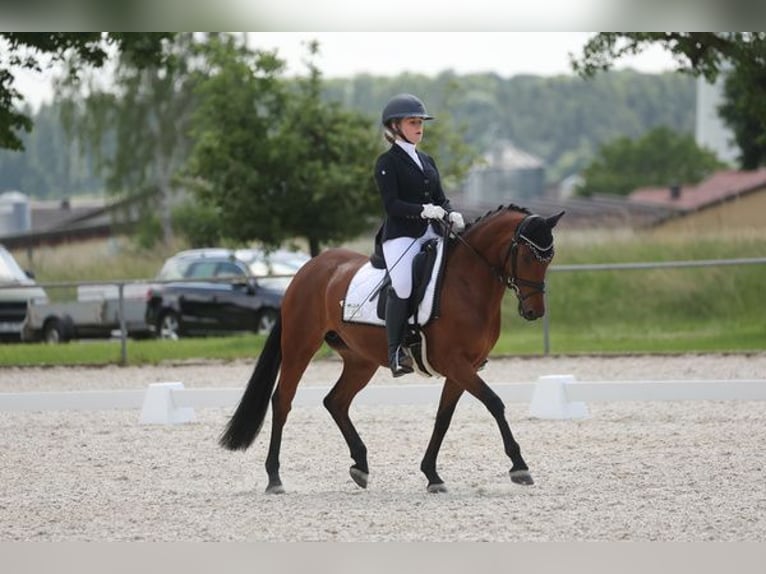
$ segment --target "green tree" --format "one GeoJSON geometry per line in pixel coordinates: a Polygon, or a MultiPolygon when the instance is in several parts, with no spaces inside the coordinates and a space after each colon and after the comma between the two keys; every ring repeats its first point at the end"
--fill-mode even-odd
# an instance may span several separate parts
{"type": "Polygon", "coordinates": [[[14,70],[25,69],[41,72],[44,67],[68,58],[78,63],[71,67],[71,73],[75,74],[88,67],[101,67],[108,60],[110,48],[129,57],[137,67],[155,64],[161,59],[163,41],[176,33],[104,33],[98,32],[76,33],[57,32],[37,33],[1,32],[0,37],[0,131],[0,148],[22,150],[24,145],[18,132],[30,132],[33,123],[28,109],[24,108],[24,100],[16,88],[14,70]]]}
{"type": "Polygon", "coordinates": [[[61,124],[60,116],[61,106],[58,102],[42,105],[33,117],[35,127],[31,132],[20,134],[24,150],[0,149],[0,190],[17,189],[37,199],[65,199],[78,195],[91,194],[101,194],[104,185],[89,155],[81,156],[76,147],[71,145],[71,138],[61,124]]]}
{"type": "Polygon", "coordinates": [[[610,67],[614,61],[625,55],[635,54],[652,45],[661,45],[675,56],[678,63],[678,70],[696,76],[703,76],[709,81],[715,81],[720,74],[727,74],[729,78],[726,83],[725,93],[727,100],[720,111],[724,120],[734,132],[736,141],[741,151],[740,155],[742,167],[751,169],[766,162],[766,105],[763,98],[766,74],[766,32],[656,32],[652,33],[600,33],[590,39],[584,48],[580,59],[572,59],[573,68],[587,77],[610,67]]]}
{"type": "Polygon", "coordinates": [[[576,191],[580,195],[603,194],[627,195],[638,187],[649,186],[668,186],[679,183],[697,183],[712,172],[724,166],[711,151],[699,148],[691,135],[677,133],[665,127],[660,127],[652,130],[638,140],[621,137],[602,146],[596,157],[585,169],[582,174],[584,182],[576,191]]]}
{"type": "Polygon", "coordinates": [[[162,237],[166,243],[172,238],[171,205],[174,193],[174,177],[186,160],[190,149],[188,134],[190,117],[195,104],[193,87],[201,62],[196,56],[204,39],[189,33],[183,33],[164,43],[163,56],[158,62],[138,65],[131,54],[119,55],[111,86],[101,87],[91,79],[84,87],[80,81],[72,81],[61,86],[61,92],[67,95],[66,120],[83,144],[83,151],[94,153],[105,176],[107,191],[114,195],[154,198],[159,204],[156,210],[151,200],[145,207],[145,218],[158,219],[162,237]]]}
{"type": "Polygon", "coordinates": [[[199,99],[199,105],[192,115],[191,134],[194,143],[189,160],[184,170],[185,185],[193,193],[207,221],[218,219],[222,234],[245,242],[256,238],[273,245],[280,243],[284,236],[280,226],[280,203],[284,197],[282,158],[283,150],[275,143],[280,121],[286,110],[287,89],[279,77],[285,63],[270,52],[254,52],[222,38],[211,42],[206,47],[205,57],[209,63],[211,71],[198,85],[195,92],[199,99]]]}
{"type": "Polygon", "coordinates": [[[581,170],[594,156],[599,146],[620,136],[635,138],[662,124],[681,132],[693,131],[695,123],[695,82],[692,77],[675,73],[644,74],[629,70],[606,72],[590,80],[568,75],[547,78],[525,75],[503,78],[493,74],[472,74],[460,76],[447,71],[433,78],[423,78],[409,74],[392,77],[374,77],[363,75],[348,79],[329,79],[325,81],[324,98],[378,118],[383,105],[395,93],[405,91],[421,95],[436,119],[428,125],[423,148],[433,153],[445,178],[450,180],[450,185],[460,178],[450,177],[451,155],[437,143],[441,133],[458,138],[467,146],[481,152],[490,150],[498,139],[510,140],[517,146],[543,159],[546,165],[546,180],[555,182],[581,170]]]}
{"type": "Polygon", "coordinates": [[[724,85],[724,102],[719,109],[719,114],[726,124],[732,131],[740,151],[739,159],[742,169],[755,169],[762,165],[766,165],[766,97],[766,65],[755,70],[751,70],[740,67],[734,69],[727,75],[724,85]]]}
{"type": "Polygon", "coordinates": [[[615,62],[624,56],[637,54],[649,47],[659,45],[666,49],[675,57],[679,71],[703,76],[712,81],[730,65],[753,71],[766,66],[766,32],[640,32],[638,33],[598,33],[587,41],[579,58],[570,56],[573,69],[585,77],[590,77],[598,72],[610,69],[615,62]]]}
{"type": "MultiPolygon", "coordinates": [[[[321,100],[321,75],[315,66],[309,65],[309,77],[287,83],[278,76],[284,63],[263,53],[234,52],[222,43],[218,70],[201,86],[202,104],[195,117],[197,142],[190,167],[190,175],[204,182],[198,189],[203,202],[216,206],[227,236],[242,243],[256,239],[270,246],[298,237],[306,238],[313,256],[318,253],[322,245],[354,237],[370,226],[370,218],[379,212],[380,207],[372,176],[373,161],[380,149],[371,118],[321,100]]],[[[318,46],[313,43],[309,53],[315,54],[318,46]]]]}
{"type": "Polygon", "coordinates": [[[459,83],[455,81],[454,77],[451,76],[440,91],[444,99],[439,113],[435,120],[428,124],[422,145],[422,149],[434,157],[438,165],[444,189],[449,191],[458,189],[466,177],[470,169],[479,161],[480,155],[476,147],[468,143],[465,136],[470,130],[470,123],[466,120],[457,120],[447,111],[454,108],[462,95],[459,83]]]}

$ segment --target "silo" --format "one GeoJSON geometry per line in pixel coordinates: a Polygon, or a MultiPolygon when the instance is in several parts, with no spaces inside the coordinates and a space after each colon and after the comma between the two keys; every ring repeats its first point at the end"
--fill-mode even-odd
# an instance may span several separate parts
{"type": "Polygon", "coordinates": [[[540,159],[516,147],[509,141],[501,141],[496,143],[492,150],[485,155],[483,164],[470,172],[464,186],[466,200],[473,204],[506,203],[512,200],[522,200],[540,197],[544,190],[544,164],[540,159]]]}
{"type": "Polygon", "coordinates": [[[25,233],[31,229],[31,218],[29,200],[28,196],[18,191],[7,191],[0,194],[0,235],[4,236],[25,233]]]}

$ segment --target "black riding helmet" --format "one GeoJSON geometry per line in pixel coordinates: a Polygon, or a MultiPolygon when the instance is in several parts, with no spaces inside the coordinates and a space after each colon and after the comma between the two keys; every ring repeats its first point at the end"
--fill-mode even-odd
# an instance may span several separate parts
{"type": "Polygon", "coordinates": [[[381,123],[385,126],[389,126],[389,122],[392,120],[410,117],[417,117],[426,120],[435,119],[427,113],[424,103],[416,96],[409,94],[398,94],[390,99],[384,108],[381,117],[381,123]]]}

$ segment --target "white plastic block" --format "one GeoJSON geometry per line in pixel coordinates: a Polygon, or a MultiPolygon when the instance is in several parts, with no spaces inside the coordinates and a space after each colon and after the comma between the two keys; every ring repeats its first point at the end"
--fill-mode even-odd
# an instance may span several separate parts
{"type": "Polygon", "coordinates": [[[195,421],[195,413],[192,407],[178,407],[174,404],[172,392],[185,389],[182,382],[163,382],[150,384],[145,394],[139,420],[140,424],[180,424],[195,421]]]}
{"type": "Polygon", "coordinates": [[[577,384],[576,378],[572,375],[548,375],[539,377],[535,385],[529,408],[529,416],[544,419],[566,419],[585,418],[589,416],[587,405],[583,402],[573,402],[568,399],[567,385],[577,384]]]}

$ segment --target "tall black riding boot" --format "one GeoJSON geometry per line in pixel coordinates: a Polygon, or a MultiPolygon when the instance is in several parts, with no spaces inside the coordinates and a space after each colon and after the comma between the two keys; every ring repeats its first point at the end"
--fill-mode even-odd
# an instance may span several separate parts
{"type": "Polygon", "coordinates": [[[413,372],[412,358],[402,349],[408,315],[408,300],[397,297],[393,289],[389,289],[386,305],[385,317],[388,346],[388,352],[390,368],[394,377],[398,377],[413,372]]]}

